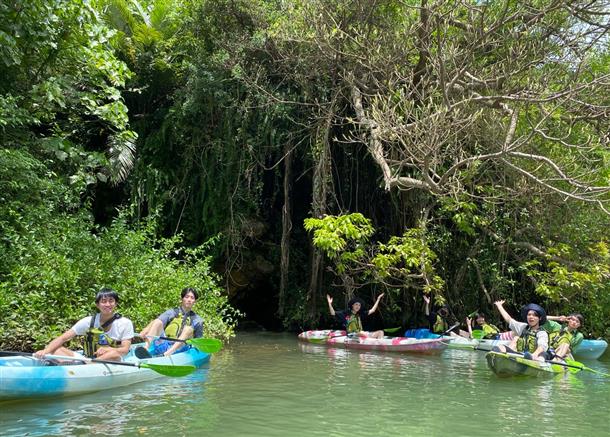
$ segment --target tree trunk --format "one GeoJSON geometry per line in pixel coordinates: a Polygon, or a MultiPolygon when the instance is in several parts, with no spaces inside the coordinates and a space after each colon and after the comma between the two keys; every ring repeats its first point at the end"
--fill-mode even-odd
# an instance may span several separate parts
{"type": "Polygon", "coordinates": [[[282,227],[281,250],[281,271],[278,310],[278,314],[280,318],[284,317],[286,301],[286,291],[288,279],[290,248],[290,236],[292,227],[291,216],[291,200],[290,196],[292,185],[292,151],[290,143],[287,141],[284,151],[284,179],[283,183],[284,203],[282,210],[282,227]]]}

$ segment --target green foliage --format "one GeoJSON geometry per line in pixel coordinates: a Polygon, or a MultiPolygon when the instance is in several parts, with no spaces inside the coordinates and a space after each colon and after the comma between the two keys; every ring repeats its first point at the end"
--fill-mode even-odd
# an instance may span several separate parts
{"type": "MultiPolygon", "coordinates": [[[[42,142],[74,144],[79,154],[57,154],[60,167],[66,164],[82,169],[82,155],[85,151],[95,153],[104,148],[99,145],[100,138],[111,138],[114,150],[134,151],[128,147],[135,140],[135,133],[129,131],[127,109],[120,92],[130,75],[126,65],[116,57],[108,42],[113,32],[106,27],[86,0],[62,0],[40,1],[32,0],[25,2],[12,2],[0,4],[0,39],[6,42],[0,46],[0,75],[3,79],[0,88],[0,141],[4,147],[27,147],[34,152],[45,146],[42,142]],[[70,162],[76,156],[77,162],[70,162]]],[[[88,172],[88,185],[98,182],[96,175],[124,177],[124,171],[115,167],[129,163],[126,159],[113,161],[96,159],[98,167],[88,172]],[[115,171],[108,171],[103,168],[110,168],[115,171]]],[[[56,169],[65,174],[65,167],[56,169]]]]}
{"type": "Polygon", "coordinates": [[[527,274],[536,280],[536,292],[553,303],[558,312],[567,313],[577,310],[582,313],[587,321],[584,329],[597,335],[608,335],[605,331],[606,323],[610,316],[610,255],[609,246],[606,241],[601,241],[589,246],[584,254],[577,256],[581,261],[579,265],[566,265],[566,263],[558,262],[556,257],[561,257],[565,260],[574,258],[573,249],[566,245],[557,245],[549,250],[549,255],[547,259],[528,261],[521,266],[527,274]]]}
{"type": "Polygon", "coordinates": [[[181,238],[161,239],[155,237],[156,228],[154,219],[134,229],[124,213],[108,228],[100,230],[94,226],[87,210],[81,207],[77,191],[67,186],[42,163],[25,151],[0,149],[0,185],[3,207],[0,211],[0,230],[2,249],[0,253],[0,311],[4,315],[0,321],[0,348],[25,350],[39,347],[70,327],[76,320],[94,311],[93,300],[96,291],[104,285],[117,289],[121,298],[120,312],[132,319],[139,330],[165,309],[178,303],[181,289],[187,286],[197,287],[202,296],[197,308],[206,321],[206,335],[230,337],[239,314],[228,305],[226,296],[218,285],[220,279],[211,270],[208,252],[212,243],[189,249],[181,249],[181,238]]]}
{"type": "Polygon", "coordinates": [[[121,299],[119,311],[134,322],[135,329],[141,329],[165,309],[178,305],[181,288],[188,286],[196,288],[201,296],[196,308],[205,320],[205,335],[227,338],[231,336],[239,314],[228,305],[226,297],[219,285],[219,278],[212,272],[206,246],[189,249],[179,249],[180,238],[158,239],[154,237],[155,226],[152,221],[144,228],[131,230],[124,216],[119,217],[108,229],[101,229],[95,234],[91,233],[87,222],[66,216],[59,216],[44,227],[33,227],[31,240],[21,242],[12,252],[16,262],[12,269],[2,277],[0,284],[0,309],[5,315],[0,323],[0,348],[37,348],[67,329],[77,320],[95,311],[93,300],[96,291],[104,285],[117,290],[121,299]]]}
{"type": "Polygon", "coordinates": [[[327,216],[322,219],[309,218],[305,220],[305,229],[313,234],[313,244],[325,253],[334,264],[336,272],[340,275],[345,274],[375,283],[382,284],[390,289],[411,288],[418,288],[427,293],[434,291],[441,292],[445,282],[435,272],[434,266],[437,256],[426,243],[425,232],[421,229],[409,229],[400,237],[394,236],[386,243],[376,242],[372,243],[368,241],[375,231],[370,220],[359,213],[338,216],[327,216]]]}
{"type": "Polygon", "coordinates": [[[343,253],[348,252],[361,254],[360,246],[368,241],[369,237],[375,232],[369,220],[359,213],[353,213],[353,214],[337,216],[327,216],[321,219],[309,218],[304,221],[304,226],[306,230],[313,233],[313,241],[314,245],[322,250],[332,259],[336,258],[343,253]]]}

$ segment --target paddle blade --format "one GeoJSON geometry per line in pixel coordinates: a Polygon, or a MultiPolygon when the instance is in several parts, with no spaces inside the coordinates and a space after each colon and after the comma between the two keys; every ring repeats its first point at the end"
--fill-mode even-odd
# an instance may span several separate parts
{"type": "Polygon", "coordinates": [[[584,370],[592,372],[606,377],[610,377],[610,374],[599,371],[596,370],[586,366],[582,363],[577,361],[567,359],[566,362],[569,366],[577,367],[580,370],[584,370]]]}
{"type": "Polygon", "coordinates": [[[389,333],[395,333],[402,329],[402,327],[397,327],[393,328],[386,328],[385,327],[384,332],[389,333]]]}
{"type": "Polygon", "coordinates": [[[197,369],[195,366],[187,365],[167,365],[144,363],[138,365],[142,368],[147,368],[165,376],[174,377],[180,377],[188,375],[197,369]]]}
{"type": "Polygon", "coordinates": [[[222,347],[222,343],[219,339],[205,338],[193,338],[195,339],[190,339],[185,342],[194,347],[198,350],[202,352],[209,353],[214,353],[220,351],[222,347]]]}

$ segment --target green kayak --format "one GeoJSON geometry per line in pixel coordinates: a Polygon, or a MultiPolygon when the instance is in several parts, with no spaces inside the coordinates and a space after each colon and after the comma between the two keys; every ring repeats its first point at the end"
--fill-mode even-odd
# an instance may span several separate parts
{"type": "Polygon", "coordinates": [[[500,377],[521,376],[536,376],[534,377],[549,376],[571,372],[578,372],[580,369],[570,368],[555,363],[532,360],[523,358],[521,355],[497,352],[490,352],[486,354],[487,364],[493,372],[500,377]]]}

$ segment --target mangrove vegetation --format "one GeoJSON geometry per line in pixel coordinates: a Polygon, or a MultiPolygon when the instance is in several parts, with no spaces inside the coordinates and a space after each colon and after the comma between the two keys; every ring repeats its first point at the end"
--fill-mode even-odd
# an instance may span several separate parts
{"type": "Polygon", "coordinates": [[[248,319],[268,329],[324,328],[330,323],[324,296],[332,293],[340,306],[356,294],[369,303],[385,292],[375,323],[381,326],[417,327],[423,323],[423,294],[431,294],[437,304],[447,303],[458,320],[477,309],[493,314],[493,300],[505,299],[512,313],[526,302],[539,302],[552,314],[577,311],[585,316],[585,333],[610,338],[610,9],[607,3],[573,0],[482,1],[388,0],[8,0],[0,7],[0,348],[32,350],[92,312],[94,291],[107,285],[121,292],[121,310],[138,328],[175,301],[184,286],[203,290],[198,307],[210,336],[231,337],[238,322],[248,319]]]}

